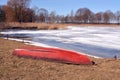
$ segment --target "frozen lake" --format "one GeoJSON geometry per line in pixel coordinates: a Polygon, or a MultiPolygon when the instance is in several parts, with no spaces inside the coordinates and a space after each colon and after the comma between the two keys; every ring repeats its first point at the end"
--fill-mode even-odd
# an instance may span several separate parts
{"type": "Polygon", "coordinates": [[[98,57],[107,58],[114,58],[112,57],[116,56],[120,58],[120,28],[108,27],[74,27],[70,26],[65,30],[35,30],[37,31],[28,30],[10,31],[1,32],[2,34],[6,34],[13,37],[17,36],[18,37],[30,37],[30,42],[33,43],[38,46],[43,46],[40,44],[49,45],[47,46],[57,47],[65,49],[72,50],[77,52],[81,52],[86,54],[89,55],[98,57]]]}

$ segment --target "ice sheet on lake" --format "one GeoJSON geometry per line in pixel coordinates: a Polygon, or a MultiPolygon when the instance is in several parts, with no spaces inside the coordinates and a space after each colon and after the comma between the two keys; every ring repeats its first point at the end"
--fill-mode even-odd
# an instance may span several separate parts
{"type": "MultiPolygon", "coordinates": [[[[16,34],[14,35],[21,34],[26,34],[30,36],[31,38],[32,44],[33,42],[38,43],[40,43],[48,45],[48,46],[52,46],[61,48],[65,49],[74,50],[74,51],[86,53],[86,54],[100,57],[109,58],[116,56],[120,58],[120,28],[108,27],[75,27],[69,26],[67,30],[41,30],[33,31],[27,30],[17,31],[1,32],[3,34],[16,34]]],[[[40,44],[36,44],[36,45],[40,45],[41,46],[40,44]]]]}

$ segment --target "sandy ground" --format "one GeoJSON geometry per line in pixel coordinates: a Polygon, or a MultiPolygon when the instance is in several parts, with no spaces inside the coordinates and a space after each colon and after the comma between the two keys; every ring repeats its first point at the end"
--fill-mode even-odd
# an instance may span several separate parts
{"type": "Polygon", "coordinates": [[[120,80],[120,59],[114,60],[116,59],[101,59],[91,58],[91,60],[95,61],[97,65],[79,65],[67,64],[55,62],[42,60],[38,59],[25,58],[14,56],[12,54],[13,50],[17,48],[19,48],[25,45],[21,42],[19,42],[7,40],[0,38],[0,80],[120,80]]]}

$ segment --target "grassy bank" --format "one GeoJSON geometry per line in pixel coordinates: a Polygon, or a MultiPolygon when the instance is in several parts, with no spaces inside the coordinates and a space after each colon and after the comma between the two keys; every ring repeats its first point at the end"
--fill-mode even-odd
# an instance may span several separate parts
{"type": "MultiPolygon", "coordinates": [[[[66,26],[62,26],[59,24],[54,24],[40,23],[22,23],[13,22],[9,23],[4,23],[0,24],[2,28],[9,28],[7,29],[12,28],[10,29],[15,28],[16,28],[19,27],[17,28],[30,29],[35,28],[41,30],[53,30],[61,28],[64,28],[66,26]]],[[[64,24],[63,23],[63,25],[64,25],[64,24]]]]}
{"type": "Polygon", "coordinates": [[[110,59],[101,59],[91,58],[91,60],[95,61],[97,65],[91,65],[93,66],[87,65],[76,65],[60,63],[48,61],[32,59],[30,58],[25,58],[14,56],[12,54],[13,50],[20,47],[26,45],[21,42],[19,42],[7,40],[0,38],[0,80],[119,80],[120,76],[119,77],[120,71],[120,60],[110,59]]]}
{"type": "Polygon", "coordinates": [[[80,26],[81,27],[92,26],[101,27],[99,26],[110,27],[120,27],[120,25],[114,24],[70,24],[72,23],[68,24],[54,24],[40,23],[22,23],[12,22],[10,23],[0,23],[0,29],[3,28],[15,28],[19,27],[17,28],[30,29],[34,29],[47,30],[51,30],[60,29],[64,29],[68,26],[80,26]]]}

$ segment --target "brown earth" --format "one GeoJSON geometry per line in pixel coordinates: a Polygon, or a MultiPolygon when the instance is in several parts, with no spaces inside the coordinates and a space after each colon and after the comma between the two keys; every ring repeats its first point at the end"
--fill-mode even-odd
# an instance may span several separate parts
{"type": "Polygon", "coordinates": [[[26,45],[21,42],[19,42],[7,40],[0,38],[0,80],[120,80],[120,59],[98,59],[90,57],[92,58],[90,59],[96,62],[96,65],[79,65],[67,64],[55,62],[42,60],[38,59],[25,58],[19,57],[12,55],[13,50],[17,48],[21,48],[19,47],[24,46],[26,45]]]}

